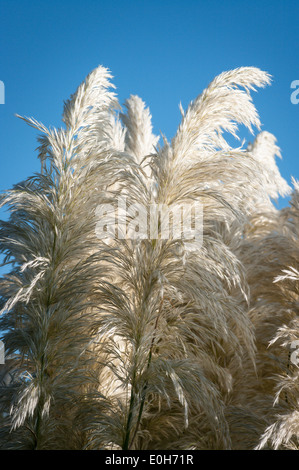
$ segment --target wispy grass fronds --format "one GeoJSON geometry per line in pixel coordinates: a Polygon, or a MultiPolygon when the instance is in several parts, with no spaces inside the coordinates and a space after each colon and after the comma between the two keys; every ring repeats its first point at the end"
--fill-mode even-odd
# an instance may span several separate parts
{"type": "MultiPolygon", "coordinates": [[[[101,355],[114,358],[107,367],[125,392],[125,412],[122,442],[114,443],[124,449],[147,448],[171,438],[174,428],[179,435],[182,424],[185,429],[185,442],[193,442],[196,433],[198,442],[202,442],[202,429],[193,430],[190,423],[196,415],[204,415],[205,430],[208,426],[216,441],[217,427],[222,429],[221,439],[229,446],[229,437],[224,417],[224,406],[222,395],[230,391],[231,376],[226,366],[227,357],[241,357],[244,349],[254,358],[254,340],[249,322],[242,304],[232,292],[232,285],[242,293],[246,290],[242,267],[218,232],[217,222],[230,222],[242,215],[236,199],[225,186],[238,175],[242,179],[238,191],[246,193],[256,170],[254,159],[239,150],[233,151],[219,135],[221,129],[235,133],[234,120],[247,126],[258,125],[258,118],[248,94],[237,89],[238,84],[247,91],[254,86],[266,84],[269,76],[256,70],[246,69],[222,75],[188,109],[176,136],[170,144],[164,138],[164,145],[149,159],[155,193],[138,178],[133,191],[128,194],[130,205],[142,201],[147,207],[152,202],[168,206],[197,201],[203,205],[205,227],[202,246],[195,241],[190,243],[175,239],[163,240],[160,235],[154,240],[118,241],[107,263],[116,268],[114,287],[101,286],[103,314],[99,319],[99,330],[102,334],[100,344],[101,355]],[[163,437],[152,423],[159,421],[159,412],[165,414],[165,406],[169,408],[167,423],[162,431],[163,437]],[[115,333],[123,339],[123,350],[114,339],[115,333]],[[239,95],[242,100],[242,106],[237,105],[239,95]],[[178,421],[178,411],[181,407],[181,417],[178,421]]],[[[134,104],[130,101],[129,116],[122,121],[128,124],[129,133],[126,148],[137,156],[151,149],[138,150],[132,145],[133,135],[137,135],[131,115],[134,104]]],[[[100,445],[103,432],[94,430],[93,441],[100,445]]]]}
{"type": "MultiPolygon", "coordinates": [[[[102,277],[103,266],[92,258],[98,242],[94,234],[96,205],[100,202],[98,192],[107,186],[107,181],[112,180],[111,169],[113,165],[109,159],[109,154],[102,151],[101,135],[96,137],[100,150],[95,151],[93,129],[98,121],[109,128],[110,122],[106,117],[108,108],[115,105],[114,95],[108,92],[110,73],[101,67],[92,72],[65,106],[63,119],[67,129],[49,130],[32,119],[25,120],[44,134],[40,156],[42,163],[42,173],[36,175],[7,192],[1,201],[11,209],[10,221],[1,223],[1,251],[6,254],[6,261],[14,265],[12,272],[3,278],[1,284],[1,295],[4,300],[3,307],[2,329],[6,330],[4,340],[9,354],[17,354],[20,380],[13,386],[17,388],[10,413],[12,429],[23,428],[33,434],[33,448],[45,448],[59,446],[73,447],[72,434],[62,437],[62,428],[72,427],[74,418],[72,409],[77,398],[88,385],[88,355],[82,354],[90,342],[90,327],[92,323],[94,306],[89,298],[94,279],[102,277]],[[90,139],[86,139],[87,129],[91,129],[90,139]],[[26,381],[20,378],[26,373],[26,381]]],[[[22,439],[17,439],[15,445],[22,447],[22,439]]]]}
{"type": "MultiPolygon", "coordinates": [[[[8,368],[15,378],[0,389],[2,419],[1,444],[2,448],[67,449],[227,449],[245,446],[254,447],[274,414],[267,409],[273,397],[274,383],[257,384],[263,374],[262,362],[267,348],[285,317],[286,287],[278,292],[277,285],[288,281],[280,275],[286,268],[296,275],[294,215],[275,212],[270,205],[254,219],[257,205],[288,192],[288,186],[280,176],[274,160],[279,153],[274,136],[261,132],[251,146],[234,148],[225,139],[227,133],[237,138],[239,125],[260,129],[260,121],[250,93],[270,83],[270,75],[254,67],[244,67],[220,74],[189,106],[173,139],[158,146],[159,138],[153,134],[150,111],[140,97],[132,95],[124,104],[125,113],[120,109],[108,69],[100,66],[92,72],[64,105],[62,129],[48,129],[33,118],[21,118],[41,133],[38,150],[42,171],[1,195],[1,203],[10,209],[10,219],[0,226],[0,248],[12,270],[1,279],[1,327],[7,352],[14,357],[8,368]],[[184,215],[190,217],[195,203],[202,209],[202,224],[181,237],[181,221],[172,215],[169,235],[165,237],[162,228],[168,214],[160,208],[184,207],[184,215]],[[155,205],[158,216],[153,232],[136,231],[136,218],[142,211],[141,206],[146,212],[155,205]],[[120,199],[126,202],[127,214],[120,209],[116,212],[122,222],[115,231],[107,229],[107,238],[98,239],[96,226],[115,220],[113,211],[120,199]],[[250,387],[244,386],[244,369],[252,381],[250,387]],[[273,232],[279,221],[285,221],[280,233],[273,232]],[[271,314],[277,305],[279,315],[270,323],[271,314]],[[110,205],[106,213],[98,209],[104,204],[110,205]],[[258,419],[265,407],[266,418],[258,419]]],[[[268,366],[274,376],[278,369],[268,366]]]]}
{"type": "MultiPolygon", "coordinates": [[[[236,407],[228,417],[231,424],[231,434],[236,429],[242,429],[242,433],[233,437],[233,447],[238,448],[262,448],[267,444],[268,448],[275,447],[278,441],[270,439],[270,429],[277,431],[279,427],[280,417],[287,416],[293,408],[291,395],[285,386],[285,380],[289,383],[288,378],[296,375],[290,356],[291,335],[285,333],[296,330],[297,302],[296,272],[298,268],[298,236],[293,221],[296,211],[291,206],[280,211],[269,205],[266,206],[258,203],[244,232],[244,236],[237,253],[246,268],[246,275],[250,289],[250,302],[248,314],[254,326],[256,347],[256,369],[252,368],[248,362],[244,361],[245,374],[239,375],[233,371],[235,379],[235,388],[233,393],[232,402],[236,407]],[[235,413],[243,412],[245,407],[248,423],[245,419],[238,423],[234,418],[235,413]]],[[[296,190],[292,195],[295,199],[296,190]]]]}

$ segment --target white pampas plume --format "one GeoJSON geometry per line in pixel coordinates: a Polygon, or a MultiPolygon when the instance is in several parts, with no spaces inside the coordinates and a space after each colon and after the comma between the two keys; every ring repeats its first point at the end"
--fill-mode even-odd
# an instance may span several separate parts
{"type": "Polygon", "coordinates": [[[126,135],[125,140],[126,144],[125,151],[134,156],[140,164],[143,158],[155,152],[155,151],[159,138],[152,133],[152,125],[150,112],[141,98],[136,95],[131,95],[130,98],[125,101],[126,113],[120,115],[123,123],[126,128],[126,135]]]}
{"type": "Polygon", "coordinates": [[[275,156],[282,158],[280,149],[276,143],[277,141],[274,135],[266,131],[263,131],[257,135],[253,143],[248,145],[247,149],[261,165],[265,179],[265,193],[271,198],[276,199],[280,196],[288,196],[292,190],[280,173],[275,160],[275,156]]]}

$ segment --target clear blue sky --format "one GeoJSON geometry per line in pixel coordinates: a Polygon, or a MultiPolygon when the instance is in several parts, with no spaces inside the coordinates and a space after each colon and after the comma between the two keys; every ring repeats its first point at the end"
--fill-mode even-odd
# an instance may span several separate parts
{"type": "Polygon", "coordinates": [[[284,159],[278,163],[282,174],[290,183],[292,176],[299,178],[299,105],[290,103],[291,82],[299,78],[299,1],[283,0],[222,1],[218,0],[50,0],[0,0],[1,32],[0,78],[5,84],[5,104],[0,106],[0,191],[10,187],[39,169],[36,151],[36,131],[14,116],[15,113],[33,117],[47,125],[60,126],[63,101],[69,97],[89,72],[101,63],[111,70],[121,105],[130,94],[138,94],[150,107],[153,118],[154,132],[163,132],[169,139],[173,136],[180,121],[178,105],[181,100],[184,108],[202,91],[218,73],[240,66],[257,66],[273,75],[273,85],[254,94],[254,100],[259,112],[264,129],[275,134],[284,159]]]}

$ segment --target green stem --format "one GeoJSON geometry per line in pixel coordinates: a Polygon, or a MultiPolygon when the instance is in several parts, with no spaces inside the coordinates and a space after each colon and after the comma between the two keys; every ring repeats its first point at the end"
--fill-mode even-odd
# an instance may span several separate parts
{"type": "MultiPolygon", "coordinates": [[[[130,444],[128,448],[129,451],[132,446],[134,441],[137,434],[140,423],[145,403],[146,396],[146,392],[148,387],[148,381],[146,381],[143,387],[142,392],[142,398],[140,406],[136,425],[134,433],[130,444]]],[[[159,310],[159,312],[156,319],[153,335],[150,348],[146,372],[149,368],[151,363],[153,351],[154,343],[155,343],[157,326],[163,303],[163,299],[162,299],[159,310]]]]}
{"type": "Polygon", "coordinates": [[[130,433],[133,414],[133,410],[135,399],[135,392],[134,394],[135,382],[136,374],[134,369],[133,379],[132,380],[132,385],[130,403],[128,417],[126,425],[126,428],[124,442],[122,448],[122,450],[128,450],[129,448],[130,433]]]}

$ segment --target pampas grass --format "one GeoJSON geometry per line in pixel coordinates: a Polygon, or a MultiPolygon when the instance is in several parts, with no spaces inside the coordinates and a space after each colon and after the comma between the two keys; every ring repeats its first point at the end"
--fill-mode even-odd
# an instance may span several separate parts
{"type": "MultiPolygon", "coordinates": [[[[297,375],[290,366],[287,348],[288,340],[296,338],[297,268],[296,194],[291,209],[279,211],[272,205],[272,199],[289,193],[290,188],[280,174],[274,158],[281,155],[273,135],[263,130],[250,145],[233,148],[226,139],[227,133],[237,138],[239,125],[246,126],[252,133],[260,130],[260,121],[252,100],[251,92],[270,83],[270,75],[254,67],[243,67],[220,74],[182,113],[182,121],[172,141],[154,135],[150,111],[140,97],[132,95],[124,102],[125,113],[117,101],[109,70],[101,66],[91,72],[63,107],[63,128],[50,130],[33,118],[20,117],[39,132],[38,156],[41,162],[41,171],[1,195],[1,204],[10,210],[10,220],[1,222],[0,249],[12,271],[2,277],[0,286],[2,339],[10,359],[4,366],[11,378],[0,386],[1,428],[0,446],[4,449],[176,449],[222,449],[297,446],[296,393],[297,375]],[[137,207],[191,207],[193,203],[201,204],[203,221],[202,238],[166,237],[158,229],[153,237],[135,236],[134,223],[137,207]],[[113,207],[122,198],[131,209],[125,214],[119,211],[123,228],[130,224],[131,233],[107,232],[107,238],[98,238],[96,229],[115,219],[111,208],[104,214],[98,207],[113,207]],[[279,403],[282,395],[288,395],[288,402],[279,403]]],[[[179,229],[178,221],[173,218],[174,229],[179,229]]]]}

